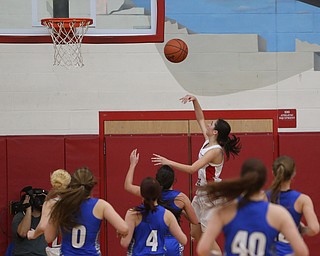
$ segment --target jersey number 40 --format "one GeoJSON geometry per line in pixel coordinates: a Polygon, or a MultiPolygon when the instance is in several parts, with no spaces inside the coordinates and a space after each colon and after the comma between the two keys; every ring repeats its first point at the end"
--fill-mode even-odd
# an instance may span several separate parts
{"type": "Polygon", "coordinates": [[[238,231],[234,238],[232,242],[231,249],[232,253],[237,254],[240,256],[255,255],[265,255],[266,249],[266,238],[264,234],[260,232],[254,232],[249,234],[247,231],[238,231]]]}

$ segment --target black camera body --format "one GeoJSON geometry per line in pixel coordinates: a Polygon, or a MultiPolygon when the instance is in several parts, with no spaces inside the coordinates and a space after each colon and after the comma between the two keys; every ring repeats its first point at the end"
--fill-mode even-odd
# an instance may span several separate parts
{"type": "Polygon", "coordinates": [[[20,191],[20,201],[14,201],[10,202],[10,212],[13,216],[14,215],[19,212],[24,212],[27,208],[31,206],[33,209],[37,209],[41,211],[47,195],[48,193],[46,190],[38,188],[32,188],[32,186],[27,186],[20,191]],[[23,204],[23,203],[25,199],[26,195],[29,195],[30,199],[28,204],[23,204]]]}

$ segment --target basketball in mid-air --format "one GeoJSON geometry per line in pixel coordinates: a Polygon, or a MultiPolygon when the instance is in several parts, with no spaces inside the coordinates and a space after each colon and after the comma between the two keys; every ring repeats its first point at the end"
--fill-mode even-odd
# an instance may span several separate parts
{"type": "Polygon", "coordinates": [[[164,53],[167,59],[171,62],[175,63],[179,63],[186,59],[186,58],[188,54],[188,47],[187,45],[183,40],[175,38],[176,39],[172,39],[167,42],[164,48],[164,53]]]}

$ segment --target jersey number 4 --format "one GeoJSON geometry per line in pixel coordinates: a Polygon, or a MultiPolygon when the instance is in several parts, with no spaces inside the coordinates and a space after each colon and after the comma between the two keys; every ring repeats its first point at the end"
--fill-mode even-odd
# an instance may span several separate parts
{"type": "Polygon", "coordinates": [[[151,250],[153,252],[157,251],[158,244],[157,231],[158,230],[152,230],[149,235],[146,241],[146,246],[151,247],[152,247],[151,250]]]}

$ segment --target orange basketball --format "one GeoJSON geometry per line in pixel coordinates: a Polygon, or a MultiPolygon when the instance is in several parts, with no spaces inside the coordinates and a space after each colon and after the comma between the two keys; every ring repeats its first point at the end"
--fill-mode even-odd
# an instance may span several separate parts
{"type": "Polygon", "coordinates": [[[176,39],[172,39],[167,42],[164,48],[164,53],[167,59],[171,62],[175,63],[179,63],[183,61],[187,57],[188,53],[188,47],[186,43],[183,40],[174,38],[176,39]]]}

